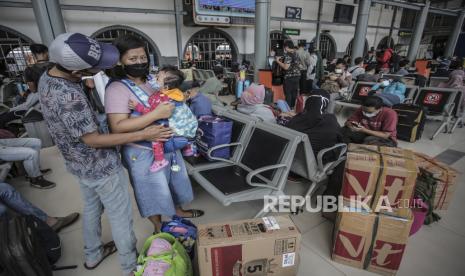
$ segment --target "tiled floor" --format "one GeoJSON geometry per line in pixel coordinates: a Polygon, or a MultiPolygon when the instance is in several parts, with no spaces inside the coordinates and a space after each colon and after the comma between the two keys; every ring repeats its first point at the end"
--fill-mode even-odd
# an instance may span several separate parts
{"type": "MultiPolygon", "coordinates": [[[[459,185],[449,210],[441,213],[443,219],[438,223],[424,227],[414,236],[410,238],[405,256],[398,275],[410,275],[435,276],[439,275],[460,276],[465,275],[465,199],[465,179],[462,175],[459,180],[459,185]]],[[[330,258],[332,224],[323,218],[317,213],[304,213],[293,217],[303,236],[299,276],[320,275],[372,275],[371,273],[335,263],[330,258]]],[[[54,190],[44,191],[30,188],[22,177],[9,181],[22,192],[24,196],[53,216],[61,216],[73,211],[81,211],[82,205],[80,198],[80,192],[75,178],[65,171],[63,161],[57,149],[53,147],[43,150],[41,161],[44,167],[52,167],[53,173],[47,177],[58,183],[54,190]]],[[[82,265],[82,224],[80,220],[76,224],[61,233],[64,251],[59,265],[79,264],[78,269],[58,272],[54,275],[63,276],[120,275],[117,256],[112,256],[94,271],[86,271],[82,265]]],[[[250,218],[259,210],[261,202],[253,202],[236,204],[226,207],[221,205],[200,187],[194,184],[195,199],[190,206],[206,210],[205,216],[193,221],[197,223],[216,222],[229,220],[250,218]]],[[[399,146],[409,148],[435,156],[448,149],[465,152],[465,128],[458,128],[453,135],[441,134],[433,141],[427,138],[434,130],[438,123],[428,123],[425,132],[425,138],[413,144],[401,142],[399,146]]],[[[139,216],[136,205],[134,204],[135,231],[138,238],[138,247],[140,248],[144,240],[151,232],[151,224],[139,216]]],[[[302,194],[305,189],[305,184],[288,183],[287,192],[291,194],[302,194]]],[[[106,241],[111,239],[110,229],[106,216],[103,220],[103,236],[106,241]]],[[[451,165],[461,172],[465,172],[465,157],[451,165]]]]}

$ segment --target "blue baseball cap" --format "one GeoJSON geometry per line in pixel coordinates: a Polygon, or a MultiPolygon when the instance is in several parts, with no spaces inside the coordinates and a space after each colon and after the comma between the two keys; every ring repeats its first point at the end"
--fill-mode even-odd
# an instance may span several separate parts
{"type": "Polygon", "coordinates": [[[119,50],[114,46],[107,43],[101,43],[89,37],[79,33],[65,33],[56,37],[49,47],[49,56],[51,61],[60,65],[66,69],[72,71],[77,71],[87,69],[106,69],[111,68],[119,61],[119,50]]]}

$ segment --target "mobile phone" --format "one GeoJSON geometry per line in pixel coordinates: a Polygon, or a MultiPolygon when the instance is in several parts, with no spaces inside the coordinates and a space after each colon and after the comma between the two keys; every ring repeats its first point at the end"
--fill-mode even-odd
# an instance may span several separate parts
{"type": "Polygon", "coordinates": [[[351,121],[353,122],[351,122],[352,124],[353,125],[360,128],[361,126],[362,125],[358,122],[351,121]]]}

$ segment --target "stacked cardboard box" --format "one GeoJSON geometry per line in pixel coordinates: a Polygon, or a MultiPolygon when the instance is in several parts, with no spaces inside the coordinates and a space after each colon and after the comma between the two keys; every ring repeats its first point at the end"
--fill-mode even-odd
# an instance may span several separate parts
{"type": "Polygon", "coordinates": [[[288,216],[275,216],[248,220],[208,224],[198,226],[198,237],[196,245],[196,255],[198,267],[197,275],[204,276],[264,276],[268,275],[279,276],[293,276],[297,274],[301,236],[299,230],[288,216]]]}
{"type": "Polygon", "coordinates": [[[417,175],[417,169],[414,155],[412,151],[396,148],[350,144],[345,169],[341,194],[344,200],[344,210],[339,210],[338,216],[335,226],[332,259],[338,262],[385,275],[395,275],[401,262],[412,224],[413,217],[409,207],[414,192],[417,175]],[[357,200],[366,202],[369,208],[365,209],[360,206],[354,206],[357,200]]]}
{"type": "Polygon", "coordinates": [[[417,175],[417,168],[415,164],[413,151],[397,148],[350,144],[345,169],[341,193],[347,206],[355,197],[359,196],[360,201],[366,200],[371,209],[375,210],[377,206],[389,204],[394,215],[406,217],[409,203],[413,196],[417,175]]]}
{"type": "Polygon", "coordinates": [[[433,173],[433,175],[437,180],[437,186],[435,194],[434,205],[433,205],[435,210],[447,210],[451,201],[452,201],[453,195],[457,187],[457,181],[458,172],[454,169],[449,166],[426,155],[419,153],[415,153],[415,159],[418,167],[425,170],[425,171],[433,173]]]}
{"type": "Polygon", "coordinates": [[[377,214],[370,212],[353,212],[356,210],[345,210],[349,212],[339,212],[335,226],[332,259],[340,263],[367,270],[384,275],[395,275],[400,265],[407,242],[412,222],[412,216],[410,211],[406,212],[407,218],[401,218],[383,214],[377,214]]]}

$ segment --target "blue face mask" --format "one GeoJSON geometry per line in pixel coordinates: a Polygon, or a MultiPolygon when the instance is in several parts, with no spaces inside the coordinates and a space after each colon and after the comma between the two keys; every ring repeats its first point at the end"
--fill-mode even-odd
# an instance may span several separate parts
{"type": "Polygon", "coordinates": [[[154,91],[159,91],[161,90],[161,86],[160,85],[157,81],[156,78],[152,77],[148,80],[148,81],[151,87],[154,91]]]}

